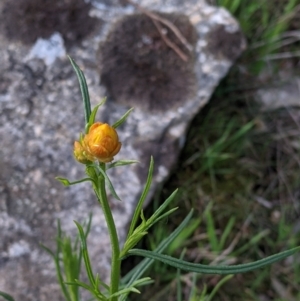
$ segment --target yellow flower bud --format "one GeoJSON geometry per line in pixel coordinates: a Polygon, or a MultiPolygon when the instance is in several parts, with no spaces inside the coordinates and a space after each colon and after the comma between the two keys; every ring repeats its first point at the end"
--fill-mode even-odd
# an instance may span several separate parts
{"type": "Polygon", "coordinates": [[[84,148],[81,144],[80,142],[76,141],[74,143],[74,156],[77,161],[83,164],[86,164],[93,160],[93,158],[87,158],[87,156],[86,152],[84,148]]]}
{"type": "Polygon", "coordinates": [[[93,160],[97,160],[105,163],[110,162],[114,159],[113,157],[120,151],[121,145],[119,141],[118,135],[115,129],[109,125],[98,122],[92,125],[89,130],[88,134],[85,135],[82,142],[82,146],[85,151],[85,157],[89,159],[93,157],[93,160]]]}

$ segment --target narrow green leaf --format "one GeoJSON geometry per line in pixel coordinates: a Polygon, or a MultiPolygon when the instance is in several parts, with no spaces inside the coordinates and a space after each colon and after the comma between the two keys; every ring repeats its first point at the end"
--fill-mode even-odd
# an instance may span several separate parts
{"type": "Polygon", "coordinates": [[[79,286],[85,288],[87,290],[92,292],[93,290],[93,288],[86,284],[77,280],[75,280],[75,282],[66,281],[65,283],[66,285],[79,286]]]}
{"type": "MultiPolygon", "coordinates": [[[[83,226],[85,229],[85,237],[87,240],[88,235],[90,231],[92,219],[92,213],[90,213],[87,222],[84,222],[83,226]]],[[[78,275],[79,275],[81,270],[82,254],[82,250],[80,249],[78,253],[77,267],[78,275]]],[[[78,244],[80,240],[80,238],[79,233],[76,237],[76,239],[74,245],[74,250],[78,250],[78,244]]]]}
{"type": "Polygon", "coordinates": [[[149,225],[148,225],[147,229],[148,229],[158,222],[171,214],[177,210],[178,210],[179,207],[177,207],[170,209],[170,210],[163,214],[158,217],[158,218],[154,220],[154,222],[149,225]]]}
{"type": "Polygon", "coordinates": [[[154,166],[154,161],[152,156],[151,155],[150,162],[146,183],[140,198],[136,206],[128,232],[127,239],[131,236],[134,230],[141,213],[143,206],[144,203],[149,191],[152,181],[153,172],[154,166]]]}
{"type": "Polygon", "coordinates": [[[178,189],[176,189],[164,202],[154,213],[148,220],[148,221],[146,222],[151,224],[157,220],[166,207],[173,201],[178,191],[178,189]]]}
{"type": "Polygon", "coordinates": [[[134,282],[130,287],[126,287],[111,295],[110,294],[110,298],[117,296],[121,296],[121,299],[124,298],[126,299],[127,295],[132,292],[139,293],[141,292],[135,288],[137,287],[147,285],[154,282],[150,277],[146,277],[141,279],[140,279],[134,282]]]}
{"type": "Polygon", "coordinates": [[[139,241],[146,235],[149,233],[145,231],[139,231],[137,228],[132,235],[127,239],[121,252],[120,253],[120,258],[121,258],[125,257],[128,251],[129,250],[136,246],[139,241]]]}
{"type": "Polygon", "coordinates": [[[140,294],[140,291],[138,290],[134,287],[128,287],[130,288],[125,288],[111,295],[110,294],[110,299],[114,297],[117,297],[123,295],[127,295],[131,292],[132,292],[140,294]]]}
{"type": "Polygon", "coordinates": [[[85,234],[82,227],[78,222],[74,221],[78,229],[79,235],[80,235],[81,247],[82,254],[84,261],[86,269],[87,274],[91,284],[94,288],[95,283],[95,279],[92,270],[90,260],[87,247],[85,234]]]}
{"type": "MultiPolygon", "coordinates": [[[[56,255],[48,248],[42,244],[39,245],[52,257],[55,264],[56,272],[58,281],[60,285],[62,291],[67,301],[71,301],[71,299],[68,291],[64,283],[64,279],[63,278],[62,273],[59,262],[59,243],[57,243],[57,248],[56,255]]],[[[60,227],[58,232],[59,234],[60,235],[61,235],[60,231],[60,227]]]]}
{"type": "Polygon", "coordinates": [[[156,252],[144,250],[137,249],[133,249],[128,252],[129,255],[133,255],[145,257],[160,261],[176,268],[184,270],[189,272],[193,272],[205,274],[221,274],[225,275],[232,274],[243,273],[257,269],[271,264],[292,255],[296,252],[300,251],[300,246],[274,255],[273,255],[257,261],[251,263],[229,266],[212,266],[206,265],[187,262],[167,255],[160,254],[156,252]]]}
{"type": "Polygon", "coordinates": [[[100,287],[98,286],[101,285],[108,291],[109,291],[109,287],[106,283],[102,282],[98,273],[96,275],[95,288],[96,288],[100,287]]]}
{"type": "Polygon", "coordinates": [[[90,118],[89,116],[88,127],[87,131],[88,131],[91,125],[95,122],[95,118],[98,110],[100,106],[102,106],[106,101],[106,97],[96,106],[95,107],[91,113],[90,118]]]}
{"type": "Polygon", "coordinates": [[[70,186],[70,181],[68,179],[61,177],[56,177],[54,178],[63,184],[63,185],[67,187],[70,186]]]}
{"type": "Polygon", "coordinates": [[[110,169],[115,167],[128,165],[136,163],[139,163],[139,161],[135,160],[120,160],[116,161],[108,165],[107,164],[106,170],[110,169]]]}
{"type": "MultiPolygon", "coordinates": [[[[177,285],[176,284],[177,292],[177,301],[182,301],[182,292],[181,275],[181,270],[179,269],[177,269],[176,277],[176,281],[177,285]]],[[[183,249],[182,253],[181,251],[180,259],[183,259],[186,252],[186,249],[183,249]]]]}
{"type": "MultiPolygon", "coordinates": [[[[140,278],[151,265],[154,261],[154,259],[152,259],[146,258],[122,278],[122,283],[127,283],[125,287],[129,287],[131,285],[140,278]]],[[[162,241],[156,249],[155,251],[156,253],[160,253],[164,251],[169,245],[180,233],[186,226],[189,222],[193,214],[193,210],[190,211],[190,212],[177,228],[166,238],[162,241]]],[[[124,301],[126,299],[122,296],[120,300],[120,301],[124,301]]]]}
{"type": "Polygon", "coordinates": [[[67,179],[62,177],[55,177],[56,180],[60,181],[63,185],[67,187],[73,185],[80,183],[87,182],[93,182],[93,179],[91,178],[85,178],[75,181],[71,182],[67,179]]]}
{"type": "Polygon", "coordinates": [[[131,112],[134,108],[129,109],[117,122],[115,122],[112,126],[113,128],[117,128],[118,127],[125,122],[127,118],[131,112]]]}
{"type": "Polygon", "coordinates": [[[40,243],[40,247],[42,247],[55,261],[55,257],[56,257],[54,253],[47,247],[44,245],[40,243]]]}
{"type": "Polygon", "coordinates": [[[87,284],[76,279],[75,278],[75,282],[66,282],[67,285],[70,285],[78,287],[82,287],[88,291],[93,295],[99,300],[107,301],[107,298],[98,290],[100,289],[90,286],[87,284]]]}
{"type": "MultiPolygon", "coordinates": [[[[66,281],[73,281],[76,279],[78,279],[79,275],[80,269],[78,269],[78,258],[77,253],[73,251],[72,247],[71,238],[69,237],[64,237],[61,242],[62,248],[62,260],[64,268],[65,275],[66,281]]],[[[78,287],[71,287],[70,286],[69,291],[71,298],[71,300],[77,300],[78,298],[78,287]]]]}
{"type": "Polygon", "coordinates": [[[107,182],[108,188],[112,194],[117,200],[121,201],[121,200],[117,194],[110,180],[105,171],[101,168],[97,166],[98,171],[100,172],[105,179],[106,184],[107,182]]]}
{"type": "Polygon", "coordinates": [[[139,279],[135,281],[132,285],[133,286],[137,287],[145,285],[151,283],[153,283],[153,280],[149,277],[145,277],[140,279],[139,279]]]}
{"type": "MultiPolygon", "coordinates": [[[[83,101],[84,106],[85,122],[86,126],[88,124],[91,113],[91,107],[89,95],[88,88],[84,74],[82,71],[73,59],[69,56],[68,56],[73,68],[75,71],[78,78],[79,83],[83,101]]],[[[87,133],[87,128],[86,131],[87,133]]]]}
{"type": "Polygon", "coordinates": [[[59,258],[59,255],[61,251],[61,244],[58,242],[61,241],[63,233],[62,231],[60,219],[57,219],[57,230],[56,245],[57,249],[56,250],[56,257],[59,258]]]}
{"type": "Polygon", "coordinates": [[[11,301],[15,301],[15,299],[10,295],[1,291],[0,292],[0,297],[1,295],[4,299],[5,297],[5,300],[11,301]]]}
{"type": "MultiPolygon", "coordinates": [[[[99,291],[95,291],[95,289],[94,288],[90,286],[85,283],[78,280],[75,280],[75,282],[65,282],[65,284],[72,286],[81,287],[88,291],[93,295],[97,297],[98,300],[103,301],[107,301],[107,298],[99,291]]],[[[95,298],[91,299],[94,300],[94,299],[95,298]]]]}

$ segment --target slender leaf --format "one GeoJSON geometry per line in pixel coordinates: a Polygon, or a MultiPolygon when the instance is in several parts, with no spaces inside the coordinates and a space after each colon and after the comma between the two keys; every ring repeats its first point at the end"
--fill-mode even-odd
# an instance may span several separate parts
{"type": "Polygon", "coordinates": [[[129,293],[134,292],[140,294],[140,291],[135,287],[146,285],[154,282],[153,281],[150,277],[145,277],[134,282],[131,286],[123,288],[117,292],[109,296],[111,300],[112,297],[121,296],[121,300],[126,298],[129,293]]]}
{"type": "Polygon", "coordinates": [[[60,181],[63,185],[67,187],[73,185],[80,183],[87,182],[93,182],[93,179],[91,178],[85,178],[75,181],[71,182],[67,179],[62,177],[55,177],[56,180],[60,181]]]}
{"type": "Polygon", "coordinates": [[[123,166],[132,164],[137,163],[139,163],[139,161],[135,160],[120,160],[116,161],[108,165],[107,164],[106,170],[119,166],[123,166]]]}
{"type": "Polygon", "coordinates": [[[152,259],[157,260],[174,267],[180,269],[190,272],[193,272],[205,274],[221,274],[225,275],[232,274],[243,273],[257,269],[266,266],[290,256],[299,251],[300,251],[300,246],[274,255],[273,255],[257,261],[251,263],[229,266],[212,266],[194,263],[187,262],[167,255],[160,254],[156,252],[138,249],[133,249],[128,252],[129,255],[133,255],[145,257],[152,259]]]}
{"type": "Polygon", "coordinates": [[[101,106],[106,102],[106,98],[104,98],[98,105],[94,107],[93,111],[91,112],[88,123],[88,129],[86,130],[90,130],[89,129],[94,122],[95,122],[95,118],[98,110],[100,106],[101,106]]]}
{"type": "MultiPolygon", "coordinates": [[[[181,275],[181,271],[182,270],[178,269],[176,275],[177,291],[177,301],[182,301],[182,292],[181,275]]],[[[186,249],[183,249],[182,253],[181,251],[180,259],[184,259],[183,258],[186,252],[186,249]]]]}
{"type": "Polygon", "coordinates": [[[140,198],[136,206],[128,232],[127,239],[131,236],[135,228],[137,222],[140,216],[141,211],[143,207],[143,205],[148,194],[152,181],[153,171],[154,165],[154,161],[152,156],[151,155],[149,169],[145,187],[144,188],[140,198]]]}
{"type": "Polygon", "coordinates": [[[114,128],[116,128],[123,124],[126,120],[127,118],[134,108],[129,109],[117,122],[116,122],[111,126],[114,128]]]}
{"type": "Polygon", "coordinates": [[[78,229],[80,237],[81,244],[81,248],[83,257],[85,264],[87,274],[91,284],[94,288],[95,283],[95,279],[93,274],[89,257],[86,241],[86,238],[82,227],[78,222],[74,221],[78,229]]]}
{"type": "MultiPolygon", "coordinates": [[[[99,291],[95,291],[95,288],[86,284],[87,283],[82,282],[78,280],[75,280],[75,282],[66,282],[67,285],[75,286],[77,287],[81,287],[88,291],[98,299],[98,300],[103,301],[107,301],[107,298],[98,290],[99,291]]],[[[94,298],[90,299],[93,300],[94,300],[94,298]]]]}
{"type": "MultiPolygon", "coordinates": [[[[79,277],[80,268],[78,264],[78,257],[76,253],[78,252],[74,252],[72,248],[72,245],[70,237],[64,237],[61,242],[62,248],[62,261],[63,263],[66,280],[67,281],[73,281],[79,277]]],[[[78,300],[78,287],[69,287],[69,291],[72,300],[78,300]]]]}
{"type": "Polygon", "coordinates": [[[98,273],[96,275],[95,287],[97,287],[98,289],[99,285],[101,285],[108,291],[109,291],[109,287],[106,283],[102,282],[98,273]]]}
{"type": "MultiPolygon", "coordinates": [[[[131,285],[144,274],[144,273],[151,265],[154,261],[154,259],[152,259],[146,258],[122,278],[122,283],[128,282],[125,287],[129,287],[131,285]]],[[[178,227],[166,238],[162,241],[156,249],[155,251],[156,253],[160,253],[164,251],[170,244],[180,233],[186,226],[189,222],[193,214],[193,210],[190,211],[190,212],[178,227]]],[[[122,296],[120,300],[120,301],[124,301],[125,300],[122,296]]]]}
{"type": "Polygon", "coordinates": [[[147,230],[148,229],[158,222],[171,214],[177,210],[178,210],[179,207],[176,207],[171,209],[165,213],[161,215],[157,218],[150,224],[147,226],[147,230]]]}
{"type": "Polygon", "coordinates": [[[10,301],[15,301],[15,299],[10,295],[1,291],[0,292],[0,297],[1,295],[4,299],[5,297],[5,300],[10,301]]]}
{"type": "Polygon", "coordinates": [[[117,200],[121,201],[121,200],[117,194],[110,180],[105,171],[101,168],[97,166],[97,169],[102,175],[105,179],[106,184],[107,182],[108,188],[112,194],[117,200]]]}
{"type": "Polygon", "coordinates": [[[127,295],[131,292],[134,292],[140,294],[140,291],[138,290],[134,287],[128,287],[130,288],[126,288],[119,291],[111,295],[110,294],[110,298],[117,297],[121,295],[127,295]]]}
{"type": "Polygon", "coordinates": [[[163,211],[174,199],[178,191],[178,189],[176,189],[164,202],[154,213],[146,222],[151,224],[155,222],[160,216],[163,211]]]}
{"type": "MultiPolygon", "coordinates": [[[[79,83],[83,101],[84,107],[85,120],[85,124],[88,125],[90,116],[91,114],[91,107],[89,95],[88,88],[84,74],[82,71],[73,59],[69,56],[68,57],[75,71],[78,78],[79,83]]],[[[88,129],[86,127],[86,133],[88,129]]]]}
{"type": "MultiPolygon", "coordinates": [[[[59,262],[59,251],[60,245],[58,241],[57,243],[57,250],[56,255],[48,248],[42,244],[39,245],[52,257],[55,264],[56,272],[58,281],[60,285],[62,291],[67,301],[72,301],[68,291],[64,283],[64,279],[63,278],[62,273],[59,262]]],[[[61,234],[60,232],[60,228],[59,226],[58,236],[59,234],[58,240],[59,240],[61,234]]]]}

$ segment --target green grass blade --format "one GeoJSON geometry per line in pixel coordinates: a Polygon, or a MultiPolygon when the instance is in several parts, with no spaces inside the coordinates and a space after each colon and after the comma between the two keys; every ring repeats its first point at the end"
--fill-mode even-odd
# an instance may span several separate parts
{"type": "Polygon", "coordinates": [[[167,250],[167,252],[169,255],[173,254],[173,253],[184,245],[188,238],[192,237],[191,236],[199,226],[202,220],[198,217],[193,219],[189,222],[189,223],[180,233],[173,241],[169,246],[167,250]]]}
{"type": "Polygon", "coordinates": [[[224,284],[231,279],[234,275],[228,275],[226,276],[217,283],[210,294],[206,300],[206,301],[210,301],[214,299],[213,298],[222,285],[224,284]]]}
{"type": "Polygon", "coordinates": [[[133,249],[128,252],[129,255],[133,255],[145,257],[155,260],[157,260],[174,267],[178,269],[181,269],[189,272],[193,272],[205,274],[220,274],[227,275],[232,274],[243,273],[255,270],[271,264],[292,255],[296,252],[300,251],[300,246],[274,255],[273,255],[257,261],[251,263],[229,266],[212,266],[200,264],[192,263],[185,261],[166,255],[160,254],[156,252],[144,250],[137,249],[133,249]]]}
{"type": "MultiPolygon", "coordinates": [[[[176,275],[177,290],[176,294],[177,292],[177,301],[182,301],[182,292],[181,275],[181,271],[182,270],[178,269],[176,275]]],[[[183,259],[184,255],[185,255],[186,249],[185,249],[181,252],[180,259],[183,259]]]]}
{"type": "Polygon", "coordinates": [[[205,211],[204,215],[205,215],[207,226],[207,233],[212,251],[216,252],[219,251],[219,245],[216,232],[214,221],[211,213],[212,203],[210,203],[205,211]]]}
{"type": "Polygon", "coordinates": [[[15,299],[10,295],[1,291],[0,292],[0,296],[2,296],[5,300],[10,301],[15,301],[15,299]]]}
{"type": "Polygon", "coordinates": [[[222,235],[221,236],[219,244],[219,248],[220,250],[224,249],[224,247],[226,240],[232,229],[235,223],[236,218],[233,215],[229,220],[222,235]]]}
{"type": "MultiPolygon", "coordinates": [[[[68,57],[75,71],[78,78],[79,83],[83,101],[84,107],[85,123],[86,125],[89,123],[89,119],[91,114],[91,107],[88,89],[85,77],[83,72],[82,71],[73,59],[69,56],[68,57]]],[[[86,129],[86,133],[87,131],[89,129],[86,129]]]]}

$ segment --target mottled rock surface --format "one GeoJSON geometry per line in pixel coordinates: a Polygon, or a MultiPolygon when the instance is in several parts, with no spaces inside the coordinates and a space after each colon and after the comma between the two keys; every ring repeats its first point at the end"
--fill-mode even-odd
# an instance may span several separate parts
{"type": "MultiPolygon", "coordinates": [[[[160,1],[142,0],[139,4],[148,9],[156,11],[180,28],[190,44],[189,50],[179,42],[169,29],[163,31],[189,59],[184,63],[164,42],[149,19],[131,6],[118,4],[118,1],[94,1],[89,16],[100,20],[90,27],[89,35],[79,34],[76,40],[76,32],[59,32],[59,28],[53,28],[54,32],[41,38],[45,39],[57,37],[57,31],[65,41],[65,51],[73,57],[85,72],[93,105],[99,103],[104,96],[108,96],[107,105],[99,111],[98,121],[115,122],[132,104],[136,108],[119,132],[123,147],[116,159],[124,158],[140,160],[139,165],[114,169],[110,175],[122,202],[110,199],[121,241],[125,238],[126,229],[145,180],[150,154],[155,158],[155,177],[152,190],[168,176],[184,143],[186,130],[191,120],[209,99],[216,86],[245,47],[245,43],[236,21],[223,9],[209,6],[203,1],[160,1]]],[[[83,166],[76,163],[72,157],[72,144],[84,127],[82,104],[77,79],[67,58],[61,55],[64,50],[60,43],[56,60],[47,60],[47,46],[44,55],[36,57],[33,42],[28,38],[24,44],[15,34],[11,39],[6,29],[1,26],[0,39],[0,136],[1,140],[0,159],[0,289],[12,294],[17,300],[28,301],[62,300],[55,277],[54,265],[50,258],[39,246],[39,241],[53,249],[56,230],[56,220],[60,217],[63,228],[69,233],[76,233],[73,220],[82,221],[93,211],[93,224],[89,240],[91,257],[96,270],[106,280],[109,270],[109,241],[102,213],[87,183],[65,189],[53,178],[61,176],[76,180],[84,174],[83,166]]],[[[7,6],[0,2],[1,15],[7,14],[7,6]]],[[[57,46],[52,43],[49,51],[57,46]]]]}
{"type": "Polygon", "coordinates": [[[259,90],[257,94],[257,99],[262,102],[264,110],[270,110],[279,108],[284,107],[290,107],[294,106],[296,107],[300,107],[300,78],[293,76],[289,76],[287,80],[282,80],[278,79],[278,82],[269,87],[265,88],[259,90]]]}

